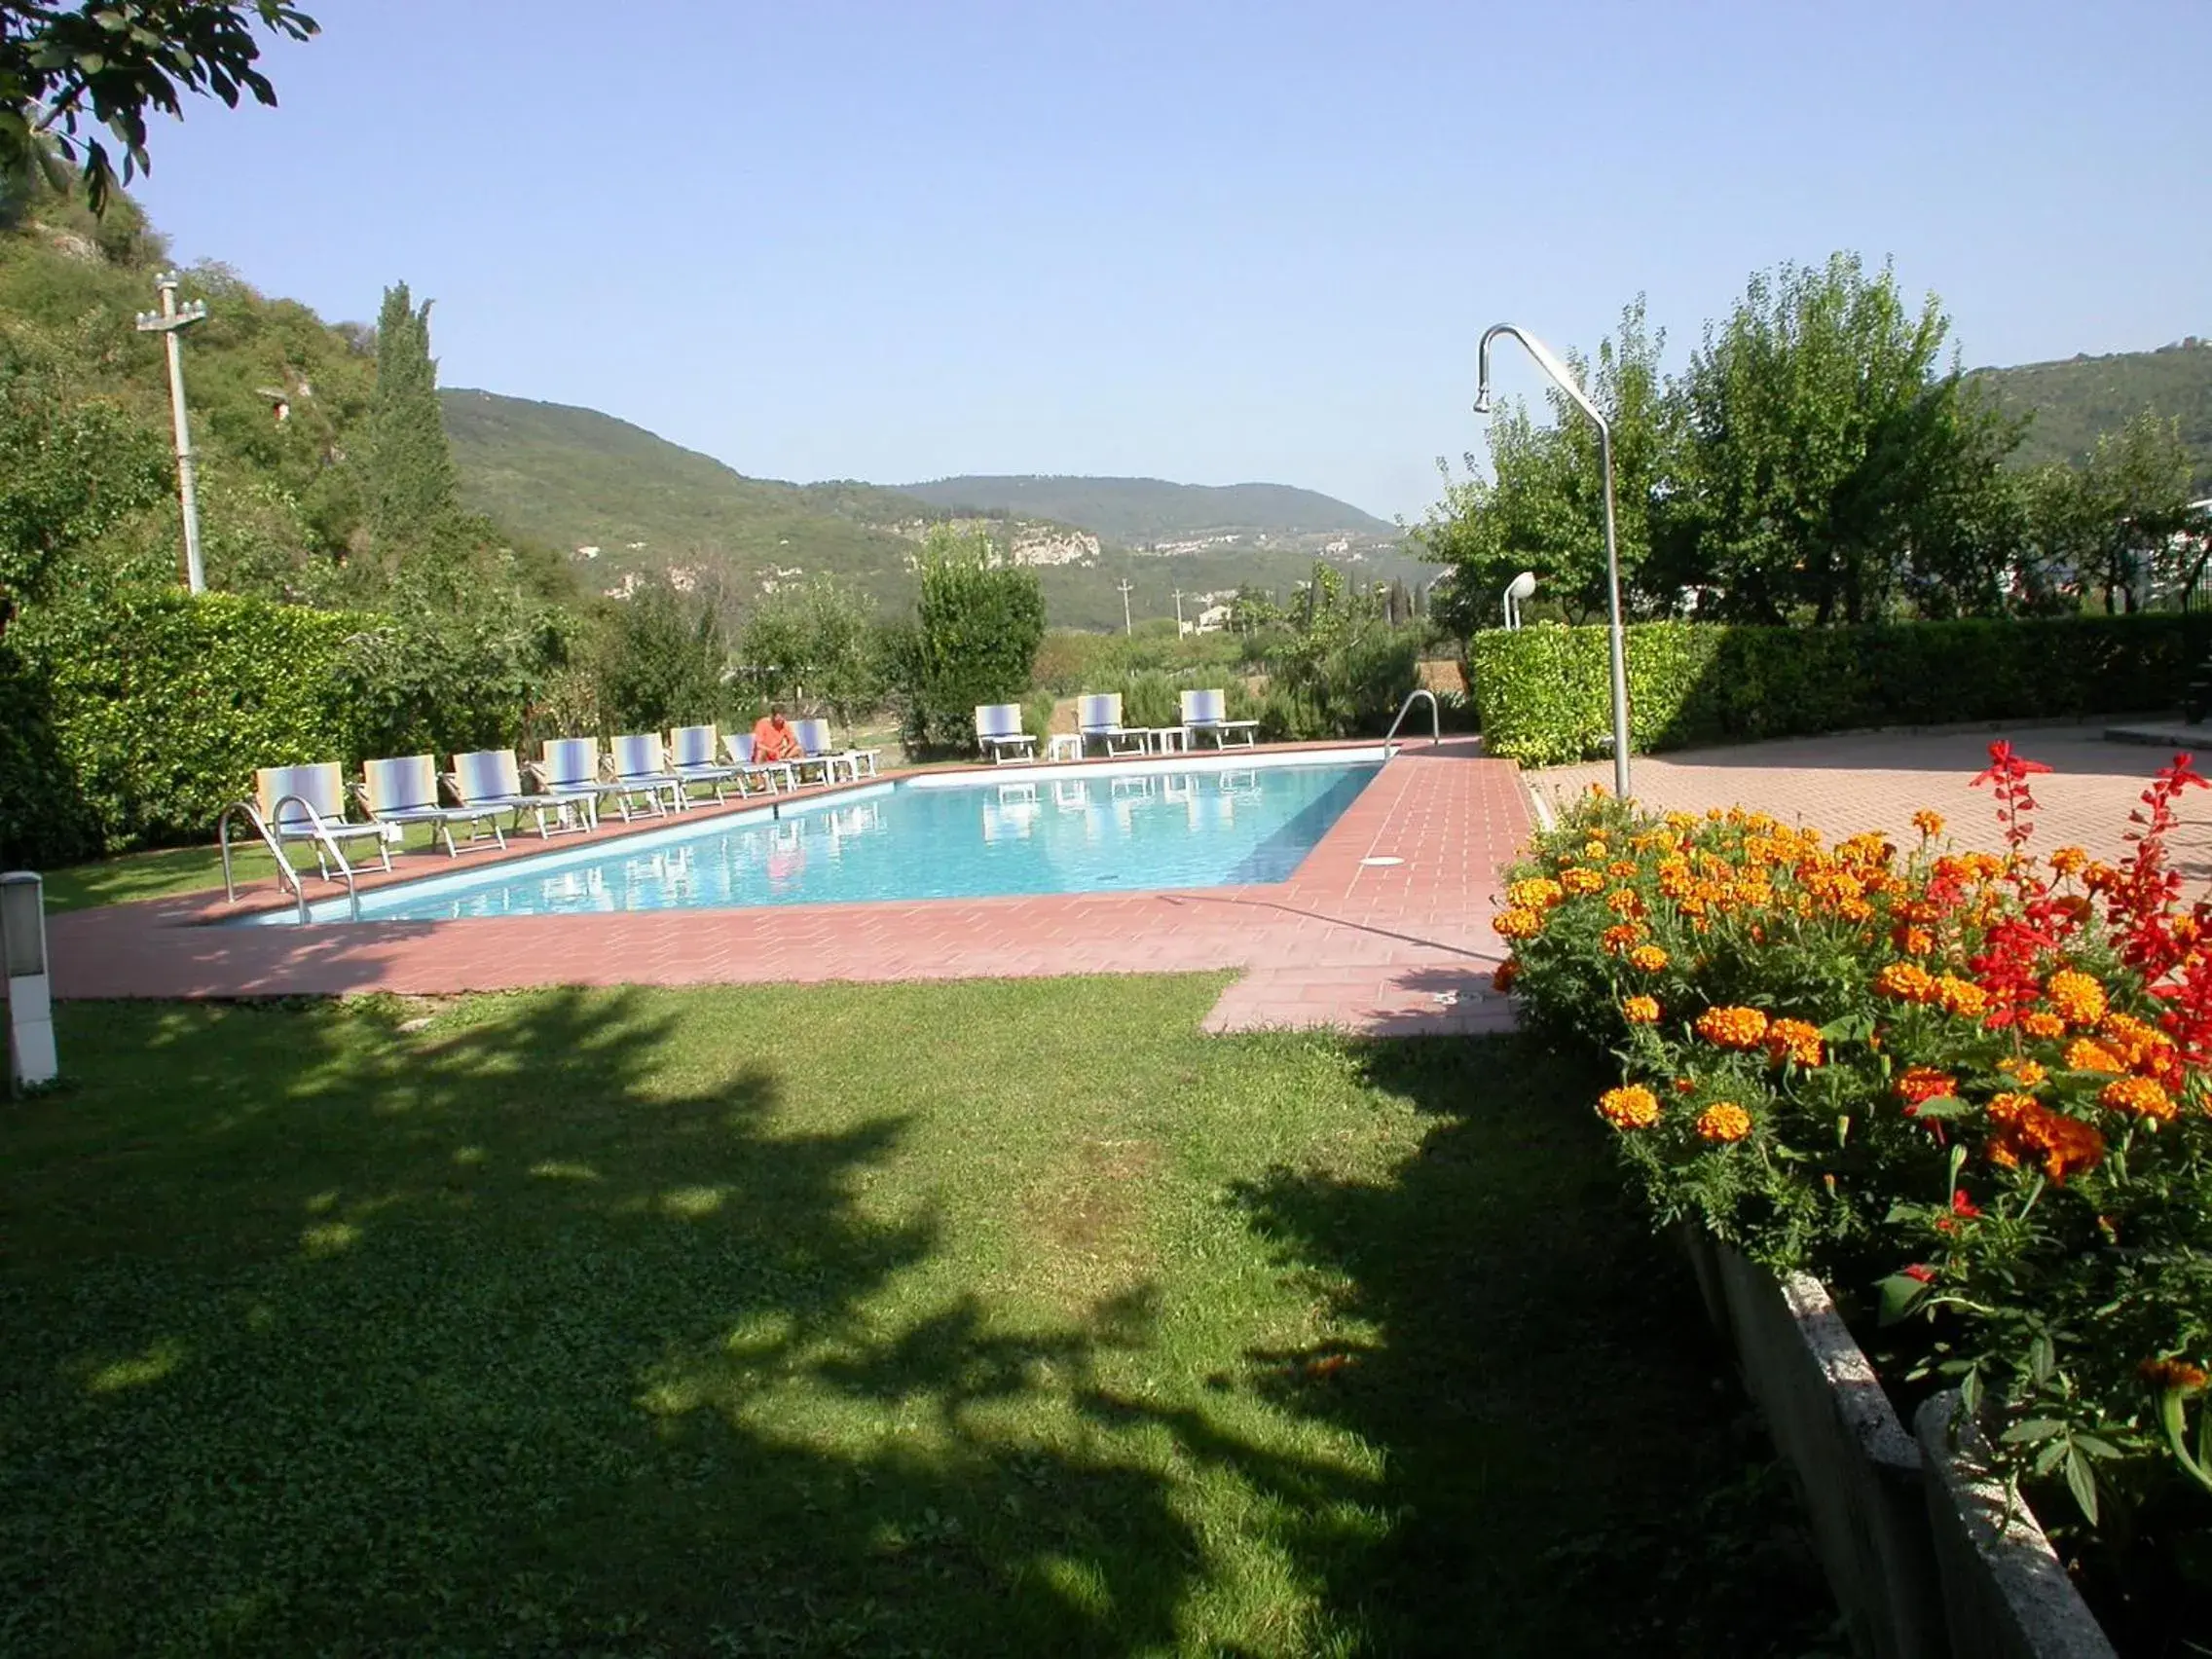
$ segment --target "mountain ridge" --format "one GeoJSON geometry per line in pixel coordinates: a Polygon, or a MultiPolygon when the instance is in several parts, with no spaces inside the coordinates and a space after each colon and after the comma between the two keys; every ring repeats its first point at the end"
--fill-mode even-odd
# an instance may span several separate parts
{"type": "Polygon", "coordinates": [[[1312,535],[1339,532],[1375,536],[1396,536],[1396,526],[1338,498],[1299,487],[1259,481],[1221,485],[1187,484],[1146,476],[1068,474],[969,474],[891,487],[941,507],[967,507],[1024,512],[1078,525],[1118,542],[1136,546],[1161,539],[1237,531],[1312,535]]]}

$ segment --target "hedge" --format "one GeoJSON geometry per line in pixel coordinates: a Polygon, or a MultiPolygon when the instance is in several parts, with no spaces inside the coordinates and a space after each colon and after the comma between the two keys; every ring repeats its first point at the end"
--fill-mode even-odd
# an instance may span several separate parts
{"type": "MultiPolygon", "coordinates": [[[[2070,718],[2170,707],[2203,640],[2188,617],[2158,615],[1931,622],[1838,628],[1781,628],[1667,622],[1634,625],[1626,629],[1632,748],[1638,752],[1878,727],[1980,720],[2070,718]]],[[[1469,645],[1470,681],[1489,753],[1530,764],[1559,764],[1607,753],[1611,726],[1606,630],[1539,624],[1478,634],[1469,645]]]]}
{"type": "MultiPolygon", "coordinates": [[[[388,617],[319,610],[232,595],[190,596],[171,590],[124,590],[94,606],[66,604],[26,608],[0,641],[0,856],[12,864],[49,866],[136,847],[208,840],[224,806],[246,795],[259,766],[330,760],[351,763],[370,754],[404,753],[422,734],[396,730],[388,700],[368,695],[376,653],[364,648],[392,630],[388,617]]],[[[480,726],[482,710],[462,708],[454,718],[480,726]]],[[[512,739],[520,704],[500,723],[512,739]]]]}

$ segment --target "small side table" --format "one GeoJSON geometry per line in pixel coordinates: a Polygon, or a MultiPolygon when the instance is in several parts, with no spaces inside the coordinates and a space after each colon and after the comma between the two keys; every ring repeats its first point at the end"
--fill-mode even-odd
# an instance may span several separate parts
{"type": "Polygon", "coordinates": [[[1083,752],[1083,740],[1080,734],[1070,733],[1051,734],[1048,739],[1047,761],[1081,760],[1083,752]]]}
{"type": "Polygon", "coordinates": [[[1147,751],[1162,755],[1172,752],[1182,752],[1185,747],[1185,730],[1180,725],[1147,729],[1147,751]]]}

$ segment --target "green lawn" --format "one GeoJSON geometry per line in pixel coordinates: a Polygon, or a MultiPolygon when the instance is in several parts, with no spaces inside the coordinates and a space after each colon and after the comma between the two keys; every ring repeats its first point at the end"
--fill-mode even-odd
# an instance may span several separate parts
{"type": "Polygon", "coordinates": [[[1218,977],[865,987],[535,994],[456,1002],[64,1007],[58,1035],[71,1087],[0,1113],[0,1648],[9,1653],[1202,1654],[1799,1652],[1826,1619],[1675,1262],[1630,1220],[1584,1101],[1594,1080],[1514,1040],[1360,1045],[1325,1036],[1202,1037],[1218,977]]]}

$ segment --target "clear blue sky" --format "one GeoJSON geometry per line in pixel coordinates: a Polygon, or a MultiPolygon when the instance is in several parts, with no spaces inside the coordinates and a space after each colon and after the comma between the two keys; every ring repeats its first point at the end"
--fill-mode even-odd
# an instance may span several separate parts
{"type": "MultiPolygon", "coordinates": [[[[2212,39],[2207,0],[1886,4],[1296,4],[745,0],[307,0],[322,38],[269,54],[283,107],[233,114],[207,103],[158,130],[143,198],[185,260],[214,258],[333,318],[372,318],[384,283],[403,277],[429,298],[444,383],[599,407],[760,476],[904,481],[959,472],[1147,473],[1192,482],[1276,481],[1321,489],[1382,514],[1418,514],[1436,494],[1435,457],[1477,448],[1472,348],[1486,323],[1512,319],[1561,347],[1589,347],[1641,290],[1677,361],[1755,269],[1853,247],[1943,298],[1970,365],[2144,348],[2212,329],[2212,184],[2200,95],[2212,39]]],[[[1500,375],[1506,390],[1534,388],[1519,361],[1500,375]]]]}

